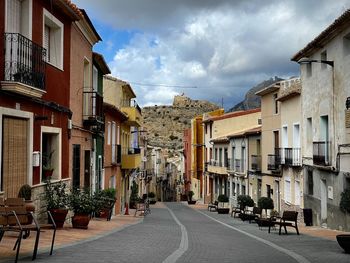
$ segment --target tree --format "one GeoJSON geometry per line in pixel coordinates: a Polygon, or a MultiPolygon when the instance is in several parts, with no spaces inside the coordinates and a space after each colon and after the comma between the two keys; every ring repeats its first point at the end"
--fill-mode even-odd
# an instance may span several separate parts
{"type": "Polygon", "coordinates": [[[265,209],[265,213],[267,216],[267,209],[272,209],[274,208],[274,204],[272,199],[267,197],[261,197],[260,199],[259,197],[258,203],[258,207],[262,209],[265,209]]]}

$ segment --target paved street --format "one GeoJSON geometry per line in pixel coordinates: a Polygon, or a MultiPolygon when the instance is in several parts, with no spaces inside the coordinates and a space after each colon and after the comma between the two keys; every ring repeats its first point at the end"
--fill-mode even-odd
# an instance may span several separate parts
{"type": "MultiPolygon", "coordinates": [[[[251,224],[232,218],[228,215],[220,215],[202,210],[198,211],[179,203],[167,203],[167,208],[152,208],[152,215],[147,215],[143,222],[110,234],[93,241],[83,242],[76,245],[55,250],[53,257],[40,253],[36,262],[176,262],[280,262],[286,263],[293,262],[350,262],[350,255],[344,254],[335,241],[328,240],[304,235],[297,236],[293,228],[288,235],[279,236],[277,230],[268,235],[267,229],[259,230],[256,224],[251,224]]],[[[19,262],[30,262],[29,258],[19,262]]]]}

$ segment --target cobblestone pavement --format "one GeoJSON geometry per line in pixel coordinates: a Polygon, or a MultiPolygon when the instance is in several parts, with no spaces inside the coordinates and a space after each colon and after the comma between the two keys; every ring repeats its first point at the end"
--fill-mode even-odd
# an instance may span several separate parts
{"type": "MultiPolygon", "coordinates": [[[[266,229],[260,230],[257,225],[232,218],[228,215],[222,215],[204,210],[195,210],[181,203],[167,203],[167,208],[152,208],[152,214],[146,216],[142,223],[128,227],[119,231],[92,241],[83,242],[79,244],[55,250],[51,257],[46,254],[40,254],[35,262],[164,262],[266,262],[270,263],[279,262],[287,263],[292,262],[306,263],[311,262],[350,262],[350,255],[344,254],[335,241],[302,234],[298,236],[292,228],[287,235],[278,236],[278,230],[268,234],[266,229]]],[[[30,257],[19,262],[30,262],[30,257]]]]}

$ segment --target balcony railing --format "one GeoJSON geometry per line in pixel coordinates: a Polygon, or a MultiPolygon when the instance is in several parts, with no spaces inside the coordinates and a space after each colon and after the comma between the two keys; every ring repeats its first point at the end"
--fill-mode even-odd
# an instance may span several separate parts
{"type": "Polygon", "coordinates": [[[227,167],[226,165],[227,169],[227,170],[231,170],[232,171],[233,170],[233,166],[231,160],[231,158],[227,158],[227,167]]]}
{"type": "Polygon", "coordinates": [[[261,171],[261,156],[259,155],[251,155],[251,169],[254,171],[261,171]]]}
{"type": "Polygon", "coordinates": [[[122,107],[132,107],[136,108],[139,112],[140,113],[141,113],[141,109],[137,103],[136,100],[130,99],[132,100],[123,100],[122,103],[122,107]]]}
{"type": "Polygon", "coordinates": [[[235,159],[235,171],[237,172],[241,172],[242,167],[241,160],[242,159],[235,159]]]}
{"type": "Polygon", "coordinates": [[[36,44],[29,39],[17,33],[5,33],[4,36],[5,51],[4,53],[5,57],[4,62],[4,80],[7,81],[19,82],[45,91],[45,71],[46,65],[45,61],[46,53],[46,49],[36,44]]]}
{"type": "Polygon", "coordinates": [[[100,124],[98,123],[103,123],[103,98],[98,92],[89,90],[84,90],[83,93],[83,117],[84,125],[89,126],[94,126],[100,124]]]}
{"type": "Polygon", "coordinates": [[[279,154],[268,154],[268,160],[267,167],[268,165],[267,169],[272,171],[279,170],[279,166],[281,163],[281,159],[279,154]]]}
{"type": "Polygon", "coordinates": [[[285,148],[283,149],[284,157],[284,161],[283,163],[288,166],[301,166],[301,149],[299,148],[285,148]]]}
{"type": "Polygon", "coordinates": [[[330,142],[320,141],[322,142],[313,142],[313,163],[317,165],[326,166],[330,166],[331,164],[330,146],[330,142]]]}

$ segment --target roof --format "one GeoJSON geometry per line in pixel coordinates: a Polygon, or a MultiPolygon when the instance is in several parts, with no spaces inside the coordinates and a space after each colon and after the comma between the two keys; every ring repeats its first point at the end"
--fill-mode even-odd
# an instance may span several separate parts
{"type": "Polygon", "coordinates": [[[267,94],[271,93],[279,89],[280,87],[280,82],[277,82],[255,93],[255,95],[262,96],[266,95],[267,94]]]}
{"type": "Polygon", "coordinates": [[[95,28],[89,17],[84,9],[78,9],[80,10],[82,14],[85,19],[86,23],[88,24],[92,31],[95,35],[98,40],[98,41],[102,41],[102,39],[95,28]]]}
{"type": "Polygon", "coordinates": [[[242,116],[245,115],[256,113],[261,111],[261,109],[259,108],[255,109],[254,109],[243,111],[239,111],[227,113],[222,115],[218,116],[211,117],[205,120],[203,120],[203,123],[205,123],[220,120],[225,119],[242,116]]]}
{"type": "Polygon", "coordinates": [[[215,138],[211,140],[210,141],[210,142],[217,143],[228,143],[229,141],[228,137],[226,136],[223,136],[215,138]]]}
{"type": "Polygon", "coordinates": [[[93,52],[93,59],[98,65],[103,74],[110,74],[111,72],[107,64],[104,59],[103,55],[99,54],[100,53],[93,52]]]}
{"type": "Polygon", "coordinates": [[[68,15],[72,20],[79,20],[85,17],[77,6],[69,0],[56,0],[51,3],[54,5],[55,5],[64,11],[64,13],[68,15]]]}
{"type": "Polygon", "coordinates": [[[108,109],[113,111],[116,112],[121,121],[126,121],[128,118],[128,116],[124,113],[117,107],[113,105],[106,102],[103,102],[103,105],[105,109],[108,109]]]}
{"type": "Polygon", "coordinates": [[[350,9],[348,9],[330,25],[315,38],[310,42],[302,49],[295,54],[291,59],[293,61],[298,61],[303,57],[307,57],[309,56],[318,50],[322,48],[328,43],[343,30],[349,25],[350,21],[350,9]]]}
{"type": "Polygon", "coordinates": [[[257,126],[253,128],[249,128],[233,134],[227,135],[228,138],[240,137],[244,137],[244,136],[260,134],[261,132],[261,125],[260,125],[258,126],[257,126]]]}

